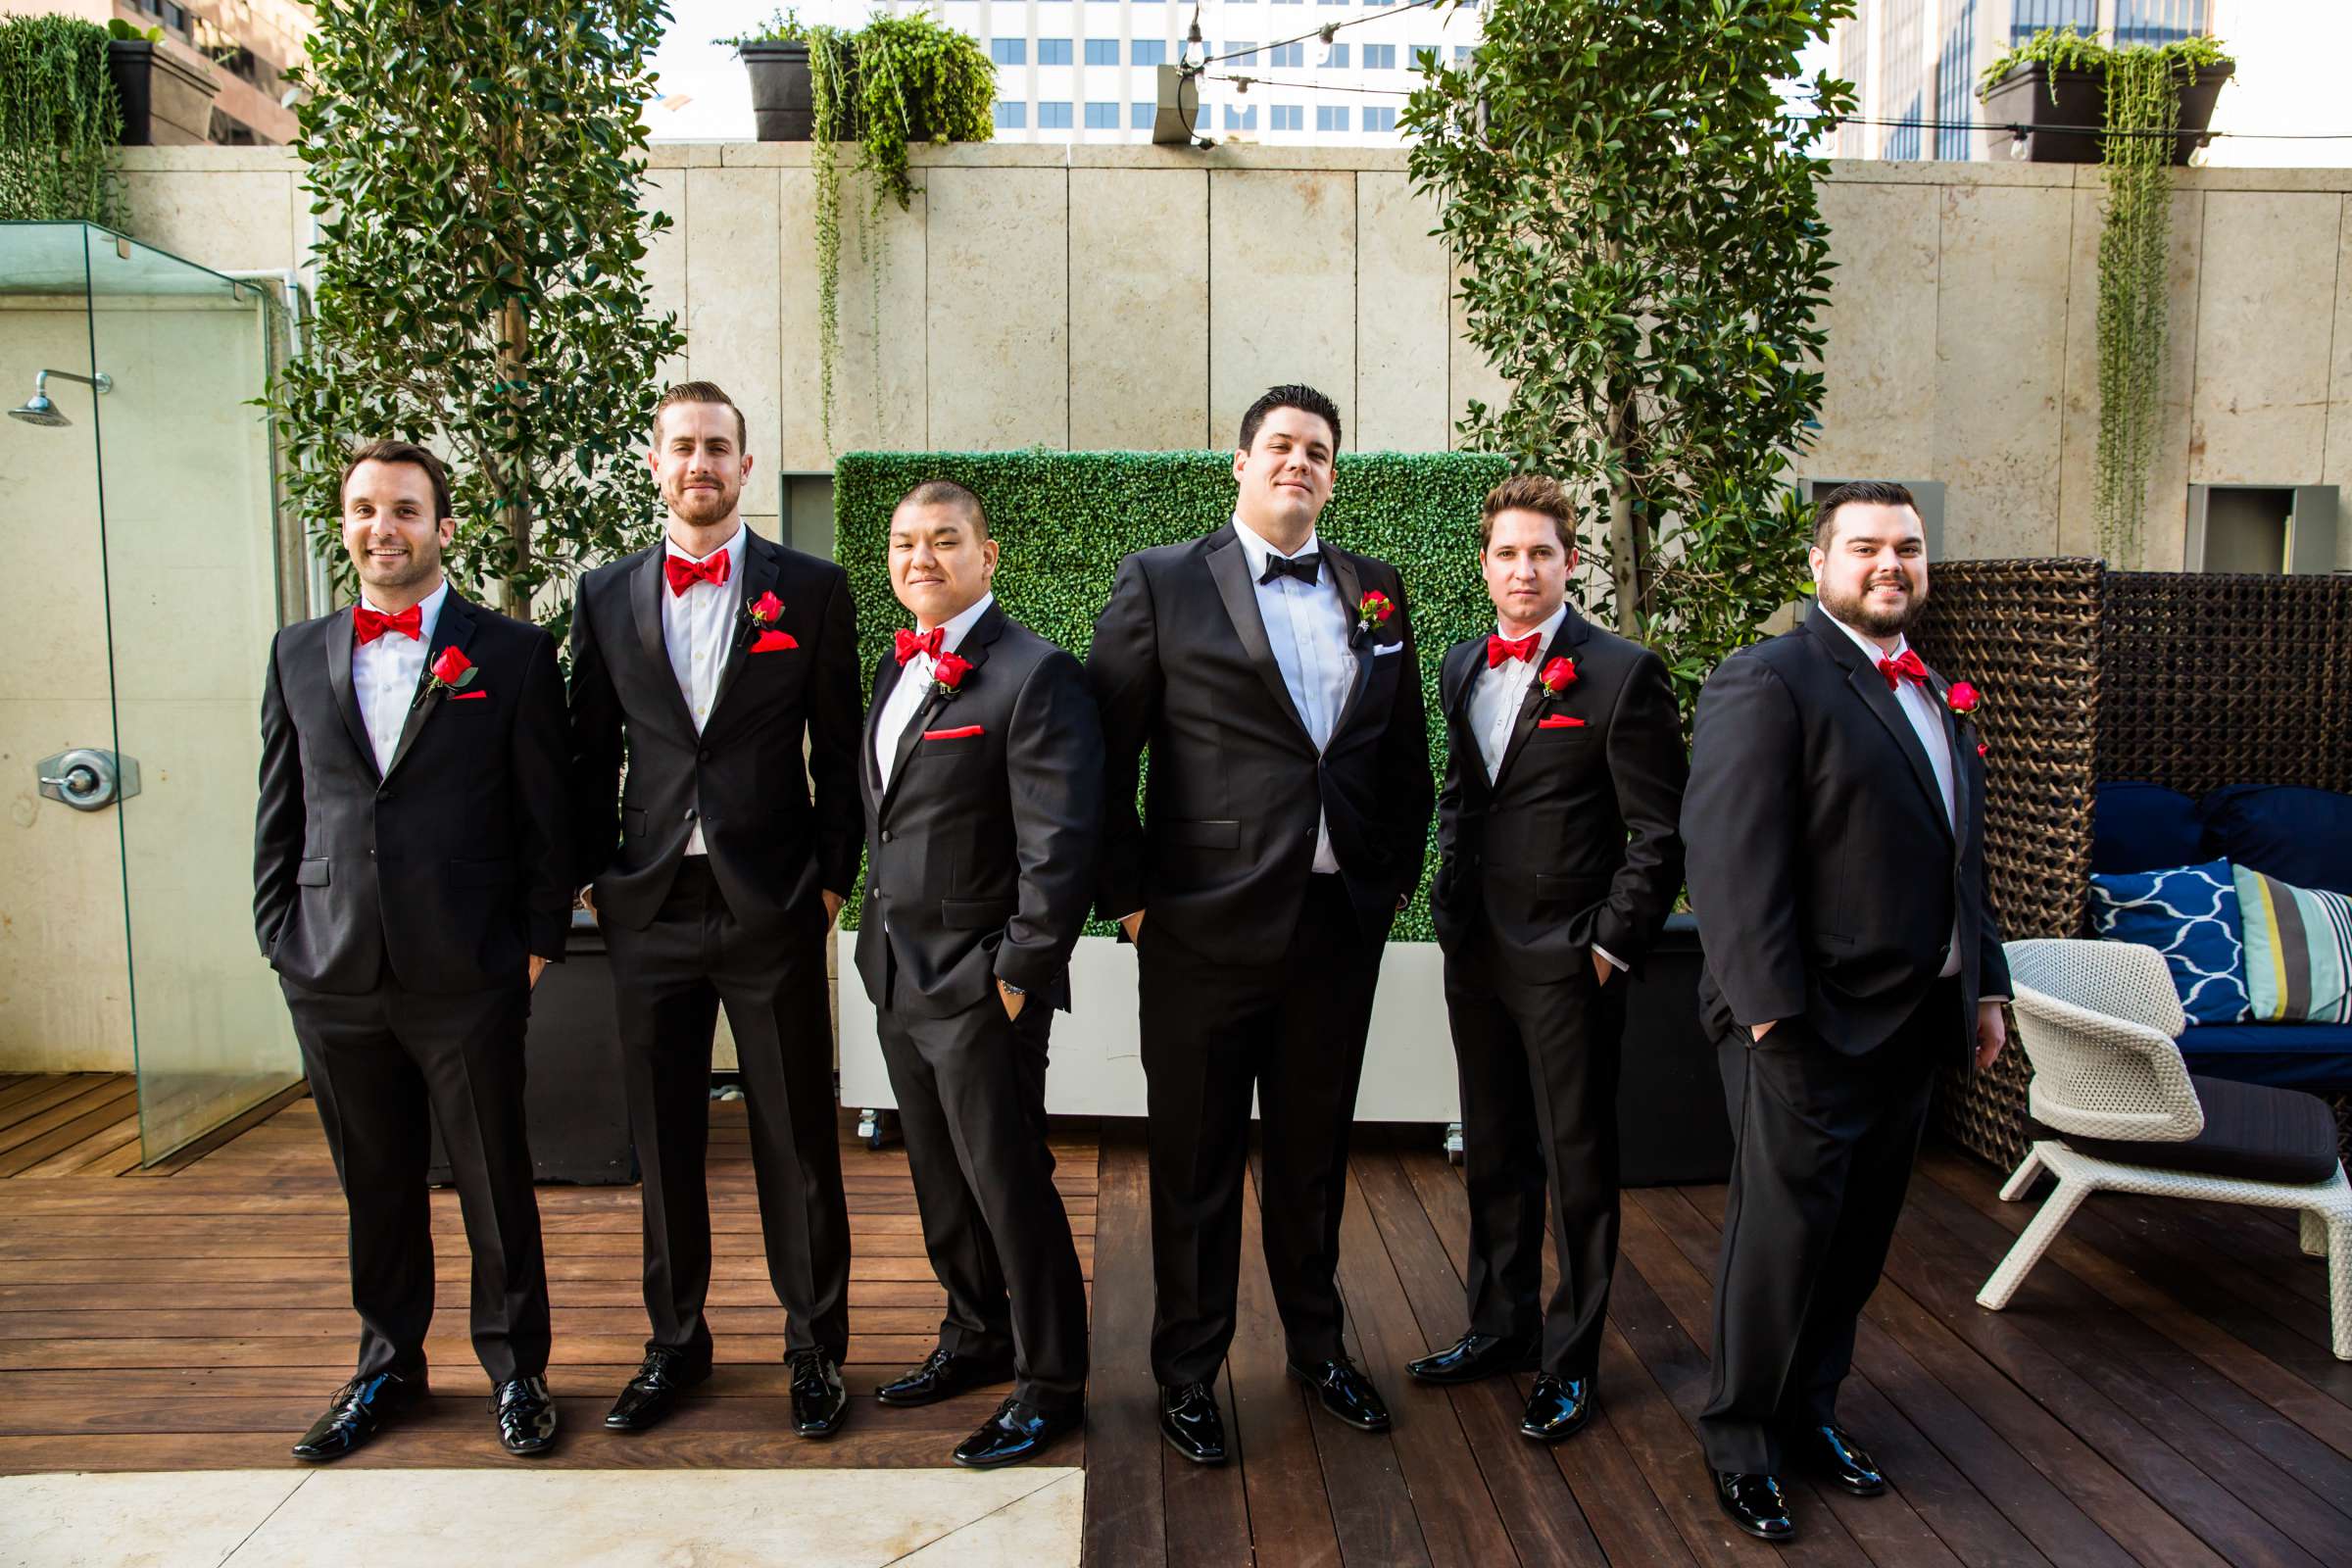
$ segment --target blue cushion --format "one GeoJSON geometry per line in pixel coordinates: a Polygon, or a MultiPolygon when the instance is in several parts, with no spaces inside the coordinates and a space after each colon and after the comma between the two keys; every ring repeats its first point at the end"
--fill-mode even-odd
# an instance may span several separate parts
{"type": "Polygon", "coordinates": [[[2195,800],[2182,793],[2155,783],[2121,781],[2096,785],[2091,870],[2102,873],[2141,872],[2197,863],[2205,859],[2204,829],[2195,800]]]}
{"type": "Polygon", "coordinates": [[[2199,813],[2206,826],[2210,853],[2298,887],[2322,889],[2352,896],[2352,796],[2306,787],[2237,784],[2211,792],[2199,805],[2199,813]]]}
{"type": "Polygon", "coordinates": [[[2145,945],[2163,954],[2183,1009],[2192,1024],[2239,1022],[2250,1015],[2250,1004],[2243,980],[2243,941],[2240,910],[2230,865],[2225,860],[2145,872],[2090,876],[2091,910],[2095,931],[2103,938],[2145,945]]]}
{"type": "Polygon", "coordinates": [[[2352,1024],[2278,1023],[2200,1026],[2185,1032],[2179,1044],[2191,1072],[2234,1081],[2299,1089],[2318,1094],[2352,1093],[2352,1024]]]}

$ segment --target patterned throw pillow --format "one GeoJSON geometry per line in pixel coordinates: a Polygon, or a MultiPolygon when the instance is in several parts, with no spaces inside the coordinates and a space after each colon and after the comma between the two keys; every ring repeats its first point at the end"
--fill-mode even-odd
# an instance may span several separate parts
{"type": "Polygon", "coordinates": [[[2221,859],[2205,864],[2128,874],[2094,874],[2090,877],[2093,923],[2100,937],[2153,947],[2163,955],[2189,1023],[2234,1023],[2249,1017],[2250,1005],[2243,980],[2244,951],[2239,901],[2230,862],[2221,859]]]}
{"type": "Polygon", "coordinates": [[[2352,1022],[2352,989],[2346,982],[2352,970],[2352,899],[2333,892],[2296,888],[2240,864],[2232,868],[2245,945],[2244,966],[2254,1020],[2352,1022]]]}

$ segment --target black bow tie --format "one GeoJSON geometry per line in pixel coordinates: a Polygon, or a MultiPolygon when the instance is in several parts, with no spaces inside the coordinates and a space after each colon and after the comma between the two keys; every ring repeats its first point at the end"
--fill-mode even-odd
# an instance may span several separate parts
{"type": "Polygon", "coordinates": [[[1299,556],[1287,558],[1269,554],[1265,567],[1258,580],[1261,585],[1274,581],[1279,575],[1293,577],[1310,586],[1316,585],[1319,580],[1320,552],[1311,552],[1299,556]]]}

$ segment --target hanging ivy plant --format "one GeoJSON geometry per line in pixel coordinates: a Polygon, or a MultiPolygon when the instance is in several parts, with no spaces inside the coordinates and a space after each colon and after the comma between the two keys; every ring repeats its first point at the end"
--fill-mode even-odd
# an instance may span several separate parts
{"type": "Polygon", "coordinates": [[[62,15],[0,18],[0,220],[45,221],[88,220],[120,229],[124,215],[116,160],[122,116],[108,65],[108,28],[62,15]]]}
{"type": "Polygon", "coordinates": [[[2098,259],[2097,336],[2101,416],[2095,457],[2094,512],[2103,555],[2120,564],[2136,564],[2141,553],[2148,477],[2153,467],[2163,371],[2169,344],[2168,288],[2172,180],[2170,171],[2179,123],[2180,88],[2194,81],[2200,70],[2231,63],[2217,41],[2200,35],[2165,45],[2117,49],[2072,29],[2044,29],[1989,66],[1980,78],[1980,99],[2017,68],[2041,64],[2055,103],[2059,71],[2096,73],[2104,77],[2102,163],[2106,190],[2098,259]]]}

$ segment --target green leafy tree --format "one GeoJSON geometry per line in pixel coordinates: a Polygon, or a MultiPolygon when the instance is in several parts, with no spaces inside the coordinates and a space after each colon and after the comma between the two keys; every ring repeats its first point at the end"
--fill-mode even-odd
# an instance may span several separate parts
{"type": "MultiPolygon", "coordinates": [[[[537,590],[650,538],[658,512],[651,474],[632,449],[649,432],[660,362],[684,344],[673,318],[651,316],[642,265],[650,236],[670,226],[668,216],[640,211],[647,143],[640,109],[655,90],[646,63],[669,15],[661,0],[318,0],[299,142],[320,221],[317,320],[311,355],[286,367],[271,394],[299,473],[296,496],[332,561],[340,503],[336,476],[351,445],[379,436],[424,441],[450,459],[460,530],[448,564],[459,581],[495,586],[503,610],[528,616],[537,590]]],[[[551,606],[547,619],[560,629],[568,608],[551,606]]]]}
{"type": "Polygon", "coordinates": [[[1513,387],[1503,407],[1473,402],[1459,427],[1467,444],[1559,477],[1579,497],[1585,550],[1607,564],[1606,613],[1668,659],[1687,710],[1708,672],[1778,608],[1805,592],[1809,513],[1785,477],[1791,456],[1809,443],[1822,398],[1820,312],[1832,264],[1816,192],[1827,167],[1814,153],[1833,116],[1853,110],[1851,85],[1823,74],[1809,83],[1809,101],[1785,102],[1775,83],[1798,75],[1797,53],[1852,9],[1847,0],[1490,0],[1478,50],[1458,65],[1429,61],[1404,117],[1413,179],[1441,203],[1441,231],[1461,270],[1466,336],[1513,387]]]}

